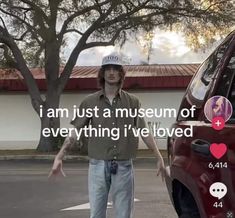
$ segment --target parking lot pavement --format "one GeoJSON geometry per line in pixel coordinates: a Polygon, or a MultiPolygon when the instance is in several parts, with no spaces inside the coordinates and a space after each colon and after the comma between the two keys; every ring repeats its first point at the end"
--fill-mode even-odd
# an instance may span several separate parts
{"type": "MultiPolygon", "coordinates": [[[[48,180],[47,176],[53,163],[27,161],[0,161],[0,217],[5,218],[89,218],[89,208],[87,190],[87,163],[64,163],[64,169],[67,175],[65,178],[59,177],[55,179],[48,180]]],[[[135,211],[134,218],[176,218],[177,216],[172,206],[165,185],[158,176],[157,178],[154,168],[154,163],[137,163],[135,166],[135,211]]],[[[112,205],[109,203],[108,218],[114,217],[113,212],[112,205]]]]}

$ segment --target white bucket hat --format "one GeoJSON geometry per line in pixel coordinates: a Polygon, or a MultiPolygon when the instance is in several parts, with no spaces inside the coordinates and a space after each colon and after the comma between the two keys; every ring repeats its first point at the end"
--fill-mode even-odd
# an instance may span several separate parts
{"type": "Polygon", "coordinates": [[[104,57],[103,56],[102,65],[102,66],[109,65],[117,65],[121,66],[122,64],[122,59],[120,55],[116,53],[112,53],[108,55],[104,57]]]}

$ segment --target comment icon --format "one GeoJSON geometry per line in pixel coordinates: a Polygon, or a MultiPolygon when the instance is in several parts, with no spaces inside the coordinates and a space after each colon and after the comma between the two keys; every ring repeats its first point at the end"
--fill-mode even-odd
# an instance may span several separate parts
{"type": "Polygon", "coordinates": [[[227,193],[227,189],[226,185],[220,182],[215,182],[217,183],[213,183],[210,187],[209,191],[212,196],[218,198],[219,200],[223,198],[226,194],[227,193]]]}

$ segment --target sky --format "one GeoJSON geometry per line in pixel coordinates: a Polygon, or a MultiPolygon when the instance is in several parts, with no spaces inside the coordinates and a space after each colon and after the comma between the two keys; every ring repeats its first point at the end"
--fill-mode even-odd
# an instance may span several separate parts
{"type": "MultiPolygon", "coordinates": [[[[167,31],[163,31],[159,30],[155,32],[153,39],[153,47],[152,52],[150,58],[149,64],[172,64],[195,63],[200,63],[204,61],[208,56],[215,48],[214,46],[204,52],[194,52],[186,45],[185,40],[183,35],[178,33],[167,31]]],[[[122,53],[125,58],[127,64],[135,65],[142,64],[143,62],[147,63],[147,55],[143,51],[143,47],[133,39],[129,39],[124,45],[120,51],[120,48],[111,46],[105,47],[97,47],[83,51],[78,58],[77,65],[84,66],[96,66],[101,64],[102,57],[112,52],[117,51],[122,53]]],[[[73,45],[69,43],[68,45],[70,49],[65,52],[67,56],[72,49],[73,45]]]]}

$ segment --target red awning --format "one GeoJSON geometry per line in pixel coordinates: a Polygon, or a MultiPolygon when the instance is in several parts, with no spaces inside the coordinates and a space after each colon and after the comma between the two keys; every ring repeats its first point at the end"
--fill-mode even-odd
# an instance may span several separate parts
{"type": "MultiPolygon", "coordinates": [[[[170,64],[168,65],[141,65],[125,66],[126,76],[124,85],[124,89],[150,90],[148,89],[185,89],[189,83],[192,77],[198,68],[199,64],[170,64]]],[[[69,80],[65,88],[65,91],[74,91],[89,90],[93,90],[97,89],[97,73],[100,67],[94,66],[83,66],[79,67],[75,67],[69,80]]],[[[5,70],[1,69],[0,72],[0,90],[5,91],[27,91],[27,88],[23,79],[23,78],[19,72],[15,70],[5,70]]],[[[38,85],[40,90],[46,90],[46,85],[45,74],[42,68],[35,68],[30,70],[31,71],[38,85]]]]}

